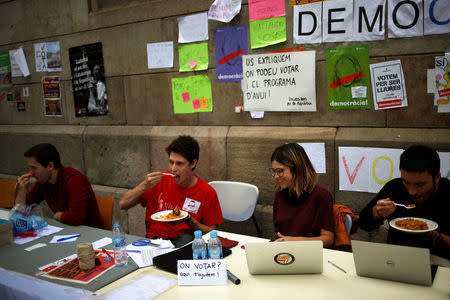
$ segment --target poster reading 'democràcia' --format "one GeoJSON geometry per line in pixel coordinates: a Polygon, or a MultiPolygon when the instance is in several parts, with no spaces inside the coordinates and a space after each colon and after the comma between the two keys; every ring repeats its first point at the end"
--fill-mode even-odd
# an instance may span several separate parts
{"type": "Polygon", "coordinates": [[[346,46],[334,48],[330,48],[326,50],[326,64],[327,74],[328,96],[328,107],[333,110],[342,109],[370,109],[370,79],[369,56],[369,49],[367,44],[360,45],[346,46]]]}
{"type": "Polygon", "coordinates": [[[105,80],[102,47],[101,42],[92,44],[75,47],[69,49],[69,54],[72,76],[72,83],[76,116],[89,116],[104,115],[108,114],[108,105],[105,80]]]}

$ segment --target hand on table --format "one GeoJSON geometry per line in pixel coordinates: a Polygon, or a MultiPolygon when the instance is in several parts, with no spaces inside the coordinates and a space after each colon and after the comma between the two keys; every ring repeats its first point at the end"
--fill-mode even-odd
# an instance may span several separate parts
{"type": "Polygon", "coordinates": [[[294,237],[282,235],[280,232],[277,232],[277,234],[278,238],[274,241],[276,242],[291,241],[295,240],[292,238],[294,237]]]}

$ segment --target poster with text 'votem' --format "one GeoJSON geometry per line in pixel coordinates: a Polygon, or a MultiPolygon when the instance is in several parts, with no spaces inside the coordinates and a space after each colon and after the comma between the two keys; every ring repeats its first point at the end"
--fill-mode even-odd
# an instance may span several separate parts
{"type": "Polygon", "coordinates": [[[369,49],[367,44],[360,45],[346,46],[334,48],[327,48],[326,53],[327,85],[328,85],[328,106],[330,110],[349,109],[370,109],[370,78],[369,55],[369,49]]]}
{"type": "Polygon", "coordinates": [[[204,75],[196,75],[198,76],[193,76],[181,78],[173,78],[172,83],[173,105],[175,114],[181,114],[201,112],[212,112],[213,108],[212,95],[211,82],[208,76],[204,75]]]}

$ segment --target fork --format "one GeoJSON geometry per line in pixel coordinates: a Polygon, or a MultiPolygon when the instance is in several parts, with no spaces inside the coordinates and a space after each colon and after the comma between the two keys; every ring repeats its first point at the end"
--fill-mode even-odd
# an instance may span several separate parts
{"type": "Polygon", "coordinates": [[[395,203],[395,202],[393,203],[397,206],[400,206],[405,208],[408,209],[412,209],[416,207],[414,206],[407,206],[403,204],[395,203]]]}

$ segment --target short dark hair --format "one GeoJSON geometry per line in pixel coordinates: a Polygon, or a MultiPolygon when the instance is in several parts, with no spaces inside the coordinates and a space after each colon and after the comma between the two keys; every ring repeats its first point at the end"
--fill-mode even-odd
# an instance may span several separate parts
{"type": "Polygon", "coordinates": [[[55,147],[51,144],[47,143],[42,143],[37,145],[36,145],[25,151],[24,156],[28,158],[34,157],[38,163],[45,167],[47,167],[50,162],[53,162],[55,169],[59,169],[61,165],[60,157],[59,153],[55,147]]]}
{"type": "Polygon", "coordinates": [[[440,171],[440,159],[438,153],[433,149],[429,147],[422,145],[413,145],[405,150],[400,157],[400,169],[404,170],[408,172],[427,172],[431,174],[434,178],[440,171]]]}
{"type": "MultiPolygon", "coordinates": [[[[198,142],[192,137],[187,135],[181,135],[170,143],[168,147],[166,148],[166,152],[170,155],[171,151],[177,153],[183,156],[187,160],[191,163],[195,160],[199,161],[199,154],[200,150],[198,142]]],[[[193,170],[196,168],[194,166],[193,170]]]]}

